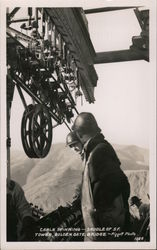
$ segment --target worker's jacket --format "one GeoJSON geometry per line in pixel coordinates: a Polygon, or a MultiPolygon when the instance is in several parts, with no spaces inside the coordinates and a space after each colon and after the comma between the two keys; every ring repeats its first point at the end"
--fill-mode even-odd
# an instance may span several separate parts
{"type": "Polygon", "coordinates": [[[16,241],[23,240],[24,235],[23,237],[21,230],[22,228],[22,224],[25,218],[32,218],[32,210],[29,203],[27,201],[25,197],[23,189],[20,186],[20,185],[12,180],[7,180],[7,241],[16,241]]]}
{"type": "Polygon", "coordinates": [[[144,221],[147,217],[148,215],[149,217],[150,209],[150,205],[145,203],[141,203],[140,207],[139,205],[139,210],[140,220],[144,221]]]}
{"type": "Polygon", "coordinates": [[[85,156],[84,160],[85,164],[85,167],[83,175],[82,190],[82,210],[83,216],[86,232],[86,236],[85,240],[103,240],[111,238],[107,236],[102,237],[102,234],[99,238],[99,234],[95,234],[91,233],[93,229],[98,227],[103,228],[111,227],[111,230],[116,227],[121,229],[119,230],[125,230],[126,224],[127,226],[129,216],[128,199],[130,192],[130,187],[127,178],[120,168],[120,162],[114,150],[110,144],[105,140],[102,134],[100,134],[91,140],[90,140],[84,149],[85,151],[85,156]]]}

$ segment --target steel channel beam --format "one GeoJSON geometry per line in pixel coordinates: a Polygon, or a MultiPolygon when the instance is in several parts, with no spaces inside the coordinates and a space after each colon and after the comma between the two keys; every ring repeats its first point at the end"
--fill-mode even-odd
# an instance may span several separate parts
{"type": "Polygon", "coordinates": [[[129,49],[131,50],[112,51],[106,52],[98,52],[96,55],[95,61],[94,64],[108,63],[119,62],[127,61],[140,60],[144,60],[148,61],[147,54],[149,53],[146,51],[142,51],[138,50],[138,51],[129,49]]]}
{"type": "Polygon", "coordinates": [[[19,37],[20,39],[26,41],[27,42],[31,42],[32,40],[32,38],[27,35],[24,34],[19,31],[14,29],[10,27],[7,27],[6,31],[8,31],[6,32],[12,36],[11,34],[13,31],[14,35],[20,36],[19,37]]]}
{"type": "MultiPolygon", "coordinates": [[[[33,21],[36,19],[34,18],[29,19],[27,18],[24,18],[20,19],[14,19],[9,21],[9,24],[14,23],[23,22],[27,21],[26,22],[30,20],[33,21]]],[[[40,17],[39,16],[38,20],[42,19],[40,17]]]]}
{"type": "Polygon", "coordinates": [[[135,8],[142,7],[140,6],[129,6],[127,7],[110,7],[98,8],[88,9],[84,10],[85,14],[91,14],[105,12],[113,11],[122,10],[135,8]]]}

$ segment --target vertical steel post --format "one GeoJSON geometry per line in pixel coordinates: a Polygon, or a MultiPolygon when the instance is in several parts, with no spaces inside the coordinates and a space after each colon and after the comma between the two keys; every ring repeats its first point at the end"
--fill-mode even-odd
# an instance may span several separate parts
{"type": "Polygon", "coordinates": [[[35,10],[35,14],[36,28],[36,32],[38,35],[38,25],[39,27],[38,22],[38,8],[36,8],[35,10]]]}
{"type": "Polygon", "coordinates": [[[7,77],[6,82],[7,83],[6,88],[7,95],[6,98],[7,105],[6,106],[7,119],[6,123],[7,121],[6,127],[7,125],[7,136],[6,140],[7,154],[7,178],[10,179],[11,177],[10,159],[10,149],[11,145],[10,130],[10,123],[11,111],[11,107],[14,93],[15,85],[12,78],[10,73],[10,69],[8,65],[7,77]]]}
{"type": "Polygon", "coordinates": [[[7,177],[9,181],[11,177],[10,162],[10,141],[11,143],[10,139],[11,141],[10,136],[10,106],[11,106],[9,101],[7,99],[7,143],[6,141],[7,147],[7,177]]]}
{"type": "Polygon", "coordinates": [[[29,18],[28,23],[29,27],[31,24],[32,12],[32,8],[28,7],[28,14],[29,18]]]}
{"type": "Polygon", "coordinates": [[[44,41],[45,33],[45,15],[43,7],[41,13],[42,14],[42,18],[41,16],[42,20],[41,22],[42,24],[42,38],[44,41]]]}

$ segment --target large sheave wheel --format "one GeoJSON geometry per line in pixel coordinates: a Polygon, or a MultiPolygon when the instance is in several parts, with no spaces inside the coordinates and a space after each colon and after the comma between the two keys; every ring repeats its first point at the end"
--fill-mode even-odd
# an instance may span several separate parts
{"type": "Polygon", "coordinates": [[[40,104],[37,104],[33,105],[28,105],[23,115],[21,128],[21,132],[22,142],[24,150],[28,157],[33,158],[44,158],[48,153],[50,149],[52,141],[52,126],[51,117],[48,111],[45,107],[40,104]]]}
{"type": "Polygon", "coordinates": [[[32,147],[31,146],[31,141],[30,143],[31,137],[30,138],[31,128],[31,121],[34,110],[34,106],[31,104],[30,106],[29,104],[23,114],[21,126],[21,134],[22,144],[25,152],[28,157],[33,158],[37,158],[37,156],[34,151],[32,147]]]}
{"type": "Polygon", "coordinates": [[[50,149],[52,141],[52,124],[50,115],[47,109],[43,106],[39,104],[36,104],[35,107],[33,114],[31,118],[31,131],[30,136],[31,134],[31,141],[30,139],[31,146],[33,149],[38,158],[41,158],[46,157],[50,149]]]}

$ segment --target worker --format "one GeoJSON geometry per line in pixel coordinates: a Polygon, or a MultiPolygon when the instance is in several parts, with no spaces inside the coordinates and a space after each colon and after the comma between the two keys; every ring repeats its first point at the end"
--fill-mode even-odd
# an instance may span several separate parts
{"type": "Polygon", "coordinates": [[[27,201],[25,197],[24,192],[20,185],[16,182],[12,180],[7,180],[7,241],[32,241],[33,239],[33,227],[35,223],[35,220],[32,214],[32,209],[30,205],[27,201]]]}
{"type": "MultiPolygon", "coordinates": [[[[89,229],[98,228],[105,228],[110,227],[111,229],[115,228],[120,228],[120,231],[127,231],[129,227],[129,217],[130,219],[128,200],[130,193],[130,185],[126,176],[120,167],[120,162],[112,146],[105,139],[100,129],[94,116],[90,113],[86,112],[81,112],[76,118],[72,127],[72,129],[75,133],[78,139],[83,145],[83,159],[85,166],[83,175],[82,186],[81,204],[82,208],[83,217],[86,230],[85,241],[100,241],[111,240],[111,236],[104,237],[100,237],[89,232],[89,229]]],[[[116,240],[113,236],[112,240],[116,240]]]]}
{"type": "Polygon", "coordinates": [[[131,196],[130,202],[130,206],[136,206],[139,212],[140,220],[143,221],[149,216],[150,210],[150,205],[142,202],[142,201],[139,197],[135,196],[133,196],[132,198],[131,196]]]}
{"type": "Polygon", "coordinates": [[[81,142],[78,138],[75,132],[73,131],[72,131],[67,135],[66,140],[66,145],[70,147],[72,150],[73,148],[76,153],[80,154],[81,158],[83,157],[83,146],[81,142]]]}

